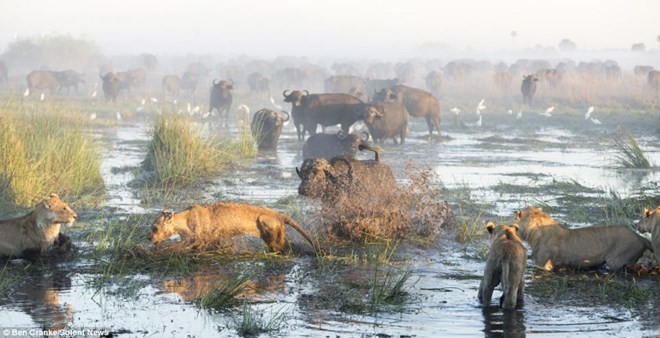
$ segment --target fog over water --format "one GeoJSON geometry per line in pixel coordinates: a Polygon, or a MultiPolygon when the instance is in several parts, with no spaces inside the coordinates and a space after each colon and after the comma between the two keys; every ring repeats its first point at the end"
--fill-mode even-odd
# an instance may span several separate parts
{"type": "Polygon", "coordinates": [[[67,0],[49,1],[27,0],[1,0],[0,5],[0,45],[4,49],[13,39],[50,34],[68,34],[95,40],[106,54],[130,54],[146,52],[175,55],[190,54],[238,55],[242,54],[269,57],[280,55],[293,55],[317,57],[353,57],[391,59],[416,56],[429,57],[441,53],[473,56],[500,54],[504,51],[532,48],[539,46],[556,48],[561,39],[568,38],[575,42],[580,50],[629,49],[633,43],[644,43],[647,49],[658,49],[660,0],[621,0],[489,1],[468,0],[455,2],[418,0],[399,1],[379,0],[344,0],[322,1],[296,0],[267,1],[257,0],[227,1],[124,1],[67,0]]]}

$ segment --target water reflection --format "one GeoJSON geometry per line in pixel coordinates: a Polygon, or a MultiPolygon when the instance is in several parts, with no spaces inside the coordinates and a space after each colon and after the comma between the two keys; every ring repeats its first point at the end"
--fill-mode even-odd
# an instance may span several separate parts
{"type": "Polygon", "coordinates": [[[526,331],[524,313],[522,310],[503,310],[497,307],[487,307],[482,310],[485,326],[484,331],[486,337],[526,337],[526,331]]]}
{"type": "Polygon", "coordinates": [[[64,329],[70,325],[73,321],[73,307],[69,304],[62,304],[60,300],[60,293],[63,291],[68,292],[71,288],[71,280],[67,272],[59,270],[50,272],[40,271],[26,277],[22,283],[6,298],[0,299],[0,306],[6,306],[23,312],[29,316],[36,327],[46,330],[59,330],[64,329]]]}
{"type": "MultiPolygon", "coordinates": [[[[216,274],[200,273],[184,278],[166,280],[161,283],[162,293],[175,293],[183,300],[187,302],[192,302],[205,296],[215,288],[219,287],[228,282],[232,283],[237,276],[216,274]]],[[[251,298],[257,295],[268,293],[283,292],[285,288],[285,274],[266,275],[261,279],[251,278],[245,281],[244,286],[238,296],[242,298],[249,297],[251,298]]]]}

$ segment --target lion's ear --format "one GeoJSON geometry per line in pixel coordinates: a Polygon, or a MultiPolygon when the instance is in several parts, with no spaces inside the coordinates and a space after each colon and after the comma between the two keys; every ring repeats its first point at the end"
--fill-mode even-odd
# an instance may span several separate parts
{"type": "Polygon", "coordinates": [[[644,209],[643,214],[645,217],[649,217],[650,215],[650,210],[649,210],[645,208],[644,209]]]}
{"type": "Polygon", "coordinates": [[[522,211],[516,211],[515,216],[516,218],[521,219],[522,219],[522,211]]]}
{"type": "Polygon", "coordinates": [[[518,224],[515,223],[508,226],[513,229],[517,232],[519,231],[519,227],[518,224]]]}
{"type": "Polygon", "coordinates": [[[175,214],[171,211],[166,209],[161,211],[161,215],[162,215],[167,219],[171,219],[174,215],[175,214]]]}
{"type": "Polygon", "coordinates": [[[486,224],[486,229],[487,227],[488,232],[492,234],[493,230],[495,227],[496,226],[495,223],[489,220],[488,220],[486,224]]]}

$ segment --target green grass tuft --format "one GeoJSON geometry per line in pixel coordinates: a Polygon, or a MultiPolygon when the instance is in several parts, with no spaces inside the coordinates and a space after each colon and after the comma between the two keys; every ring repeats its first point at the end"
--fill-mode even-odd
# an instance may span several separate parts
{"type": "Polygon", "coordinates": [[[645,169],[651,168],[653,166],[640,147],[635,137],[629,132],[619,132],[614,141],[614,147],[618,154],[615,157],[617,163],[624,168],[645,169]]]}

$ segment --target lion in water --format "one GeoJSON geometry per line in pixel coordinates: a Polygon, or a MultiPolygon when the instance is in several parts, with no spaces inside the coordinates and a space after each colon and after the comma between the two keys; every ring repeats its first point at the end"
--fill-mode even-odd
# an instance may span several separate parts
{"type": "Polygon", "coordinates": [[[296,230],[314,247],[314,243],[310,235],[296,222],[289,216],[268,208],[239,203],[227,202],[221,202],[207,205],[195,205],[183,211],[174,213],[164,210],[153,224],[149,238],[152,243],[156,244],[176,234],[180,234],[184,240],[200,243],[208,243],[217,240],[246,234],[260,237],[273,252],[280,252],[284,246],[286,241],[285,224],[289,224],[296,230]]]}
{"type": "Polygon", "coordinates": [[[644,251],[651,248],[650,242],[625,226],[610,225],[596,225],[587,227],[570,229],[559,224],[540,208],[529,207],[516,213],[515,222],[519,227],[519,235],[528,242],[532,250],[532,257],[535,263],[550,272],[554,266],[570,266],[580,268],[596,268],[604,265],[610,270],[615,271],[627,266],[632,266],[643,255],[644,251]]]}
{"type": "Polygon", "coordinates": [[[644,209],[643,216],[638,225],[638,229],[641,233],[650,232],[652,236],[652,244],[654,255],[656,260],[656,264],[660,264],[660,205],[654,210],[650,210],[644,209]]]}
{"type": "Polygon", "coordinates": [[[500,307],[509,310],[522,307],[524,304],[524,275],[526,267],[527,256],[521,240],[517,233],[518,227],[515,225],[502,225],[496,226],[493,222],[489,221],[486,226],[492,238],[491,246],[489,251],[483,278],[480,284],[478,294],[478,300],[485,306],[489,306],[494,288],[501,283],[502,285],[503,293],[500,299],[500,307]]]}
{"type": "Polygon", "coordinates": [[[77,214],[63,201],[54,193],[36,205],[33,211],[24,216],[16,218],[4,220],[0,220],[0,256],[19,257],[32,259],[37,256],[45,254],[50,247],[55,244],[63,244],[70,241],[68,237],[60,233],[61,224],[64,223],[70,225],[75,221],[77,214]]]}

